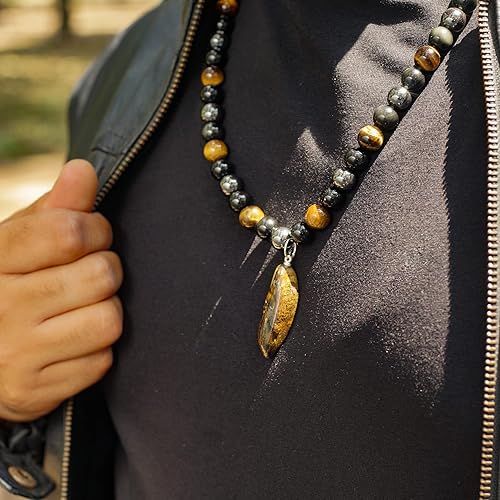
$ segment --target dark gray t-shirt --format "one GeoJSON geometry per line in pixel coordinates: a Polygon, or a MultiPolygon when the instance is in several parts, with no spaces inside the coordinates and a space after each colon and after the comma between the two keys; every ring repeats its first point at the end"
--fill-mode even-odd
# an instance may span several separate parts
{"type": "MultiPolygon", "coordinates": [[[[295,262],[301,295],[296,321],[285,343],[273,361],[265,360],[257,347],[256,334],[263,302],[273,271],[283,256],[238,224],[201,154],[199,76],[216,17],[209,1],[176,102],[158,133],[100,207],[115,227],[115,247],[123,260],[126,280],[120,293],[125,307],[125,331],[116,349],[116,365],[105,381],[107,401],[120,442],[116,462],[116,497],[121,500],[154,499],[290,499],[294,498],[455,500],[474,498],[478,494],[485,321],[486,245],[486,146],[477,25],[475,17],[368,172],[345,211],[308,246],[301,247],[295,262]]],[[[315,0],[248,0],[240,6],[226,68],[225,123],[232,161],[256,203],[288,225],[301,219],[306,206],[317,200],[346,147],[354,145],[358,129],[372,120],[373,109],[382,103],[448,4],[440,0],[315,0]]]]}

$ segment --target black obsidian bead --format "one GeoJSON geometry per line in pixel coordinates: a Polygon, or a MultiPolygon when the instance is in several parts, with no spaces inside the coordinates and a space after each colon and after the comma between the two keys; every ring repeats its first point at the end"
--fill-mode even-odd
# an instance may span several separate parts
{"type": "Polygon", "coordinates": [[[443,15],[441,19],[441,25],[445,27],[451,31],[455,33],[459,33],[463,30],[467,23],[467,16],[464,11],[455,7],[453,7],[446,10],[443,15]]]}
{"type": "Polygon", "coordinates": [[[332,187],[328,187],[322,194],[321,199],[321,204],[329,208],[334,208],[338,206],[343,202],[344,198],[344,194],[337,189],[332,187]]]}
{"type": "Polygon", "coordinates": [[[342,168],[338,168],[334,170],[332,180],[334,187],[342,191],[347,191],[351,190],[354,186],[356,182],[356,178],[354,174],[348,170],[342,168]]]}
{"type": "Polygon", "coordinates": [[[234,211],[238,212],[245,207],[250,203],[250,197],[247,192],[241,191],[236,191],[231,193],[229,197],[229,203],[231,207],[234,211]]]}
{"type": "Polygon", "coordinates": [[[210,66],[221,66],[223,63],[223,55],[222,53],[215,50],[211,50],[207,53],[206,58],[206,64],[210,66]]]}
{"type": "Polygon", "coordinates": [[[200,95],[201,100],[205,103],[211,103],[219,101],[221,97],[221,93],[219,89],[218,88],[213,86],[207,85],[202,88],[200,95]]]}
{"type": "Polygon", "coordinates": [[[311,234],[304,222],[298,222],[291,227],[291,235],[294,241],[299,244],[306,242],[310,239],[311,234]]]}
{"type": "Polygon", "coordinates": [[[424,73],[417,68],[413,67],[409,67],[403,71],[401,79],[403,86],[407,88],[410,92],[416,94],[421,92],[425,87],[426,83],[426,79],[424,73]]]}
{"type": "Polygon", "coordinates": [[[388,95],[388,104],[397,110],[402,111],[407,109],[411,106],[412,102],[412,97],[410,91],[406,87],[400,86],[392,88],[388,95]]]}
{"type": "Polygon", "coordinates": [[[358,149],[352,148],[345,152],[344,157],[344,161],[349,170],[356,171],[363,170],[368,166],[369,162],[369,158],[368,154],[358,149]]]}
{"type": "Polygon", "coordinates": [[[211,173],[215,179],[220,180],[224,177],[232,172],[232,166],[228,161],[224,159],[225,160],[219,160],[213,163],[211,167],[211,173]]]}
{"type": "Polygon", "coordinates": [[[207,103],[202,107],[201,112],[201,119],[205,122],[215,122],[221,120],[223,115],[223,111],[221,107],[214,103],[207,103]]]}
{"type": "Polygon", "coordinates": [[[222,125],[212,122],[208,122],[202,129],[201,133],[203,138],[208,141],[215,139],[224,139],[224,129],[222,125]]]}
{"type": "Polygon", "coordinates": [[[450,7],[454,7],[462,9],[466,14],[470,14],[474,11],[477,6],[477,0],[451,0],[450,5],[450,7]]]}
{"type": "Polygon", "coordinates": [[[453,46],[454,42],[454,37],[452,32],[447,28],[443,26],[439,26],[431,30],[429,37],[429,44],[434,47],[438,49],[441,53],[445,53],[453,46]]]}
{"type": "Polygon", "coordinates": [[[221,51],[227,47],[228,43],[228,36],[222,31],[216,31],[216,33],[211,37],[210,41],[210,45],[213,49],[217,51],[221,51]]]}
{"type": "Polygon", "coordinates": [[[377,107],[374,113],[373,119],[375,124],[383,130],[390,131],[395,129],[399,123],[399,116],[395,110],[390,106],[386,105],[382,105],[377,107]]]}

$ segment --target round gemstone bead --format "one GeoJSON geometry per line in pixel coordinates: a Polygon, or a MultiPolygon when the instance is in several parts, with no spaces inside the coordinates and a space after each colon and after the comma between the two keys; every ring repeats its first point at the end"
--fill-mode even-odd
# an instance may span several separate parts
{"type": "Polygon", "coordinates": [[[273,228],[278,227],[278,221],[274,218],[270,216],[264,216],[256,225],[256,230],[259,237],[263,238],[267,238],[271,235],[273,228]]]}
{"type": "Polygon", "coordinates": [[[344,157],[344,161],[347,167],[351,170],[356,171],[361,170],[367,167],[369,163],[369,156],[364,152],[358,149],[352,148],[345,152],[344,157]]]}
{"type": "Polygon", "coordinates": [[[396,86],[389,91],[388,98],[388,104],[397,110],[402,111],[407,109],[411,106],[412,102],[412,96],[410,92],[406,87],[402,86],[396,86]]]}
{"type": "Polygon", "coordinates": [[[219,19],[216,24],[217,30],[226,31],[231,28],[231,23],[230,18],[226,15],[221,15],[219,19]]]}
{"type": "Polygon", "coordinates": [[[340,190],[344,191],[348,191],[352,189],[356,182],[356,178],[354,174],[348,170],[342,168],[338,168],[334,170],[332,180],[333,186],[340,190]]]}
{"type": "Polygon", "coordinates": [[[228,44],[228,39],[226,35],[222,31],[218,31],[211,37],[210,41],[210,45],[212,49],[218,51],[222,51],[228,44]]]}
{"type": "Polygon", "coordinates": [[[230,194],[229,201],[230,206],[234,211],[238,212],[248,205],[250,201],[250,197],[247,192],[241,191],[236,191],[230,194]]]}
{"type": "Polygon", "coordinates": [[[202,137],[207,141],[215,139],[224,139],[224,130],[223,126],[213,122],[207,122],[202,129],[202,137]]]}
{"type": "Polygon", "coordinates": [[[215,139],[207,142],[204,147],[203,152],[205,159],[211,162],[214,162],[226,158],[229,152],[226,144],[221,140],[215,139]]]}
{"type": "Polygon", "coordinates": [[[265,215],[262,209],[255,205],[250,205],[242,209],[239,215],[239,221],[242,226],[246,228],[252,228],[256,226],[259,221],[263,219],[265,215]]]}
{"type": "Polygon", "coordinates": [[[221,96],[220,95],[220,90],[213,86],[207,85],[202,88],[200,95],[201,100],[205,103],[211,103],[219,101],[221,96]]]}
{"type": "Polygon", "coordinates": [[[429,45],[424,45],[419,48],[415,54],[414,58],[416,65],[425,71],[430,72],[434,71],[438,68],[441,61],[441,56],[439,52],[436,48],[429,45]]]}
{"type": "Polygon", "coordinates": [[[322,194],[321,200],[321,204],[329,208],[333,208],[338,206],[342,203],[344,199],[344,195],[339,190],[332,187],[328,187],[322,194]]]}
{"type": "Polygon", "coordinates": [[[304,222],[298,222],[291,227],[291,236],[296,243],[300,244],[307,241],[310,237],[310,232],[304,222]]]}
{"type": "Polygon", "coordinates": [[[453,7],[446,10],[442,16],[441,21],[441,25],[447,28],[451,31],[457,33],[461,32],[467,24],[467,16],[463,10],[453,7]]]}
{"type": "Polygon", "coordinates": [[[391,131],[395,129],[399,123],[399,116],[395,110],[390,106],[386,105],[382,105],[377,107],[374,113],[374,123],[383,130],[391,131]]]}
{"type": "Polygon", "coordinates": [[[214,103],[207,103],[202,107],[200,115],[203,122],[215,122],[221,119],[223,114],[222,108],[218,105],[214,103]]]}
{"type": "Polygon", "coordinates": [[[288,228],[283,226],[279,226],[273,228],[271,232],[271,241],[273,246],[277,249],[282,249],[287,241],[291,236],[291,230],[288,228]]]}
{"type": "Polygon", "coordinates": [[[229,174],[232,170],[231,164],[226,160],[225,159],[223,160],[219,160],[214,163],[211,167],[211,172],[214,178],[218,180],[220,180],[225,176],[229,174]]]}
{"type": "Polygon", "coordinates": [[[330,223],[331,219],[330,215],[327,209],[322,206],[318,204],[314,204],[309,206],[305,214],[304,220],[308,227],[312,229],[318,230],[322,230],[326,228],[330,223]]]}
{"type": "Polygon", "coordinates": [[[220,186],[223,193],[228,196],[232,193],[241,189],[242,184],[239,178],[232,174],[230,174],[223,177],[220,182],[220,186]]]}
{"type": "Polygon", "coordinates": [[[424,74],[417,68],[413,67],[409,67],[403,71],[401,80],[404,87],[406,87],[409,91],[413,93],[417,93],[421,92],[424,88],[426,84],[426,79],[424,74]]]}
{"type": "Polygon", "coordinates": [[[446,52],[453,46],[454,42],[454,37],[452,32],[447,28],[443,26],[439,26],[432,29],[429,36],[429,44],[437,49],[442,52],[446,52]]]}
{"type": "Polygon", "coordinates": [[[223,54],[220,52],[214,50],[210,50],[206,55],[206,59],[205,60],[207,65],[211,66],[215,66],[220,65],[223,63],[223,54]]]}
{"type": "Polygon", "coordinates": [[[477,6],[477,0],[451,0],[450,7],[454,7],[459,8],[465,12],[465,13],[470,14],[474,11],[477,6]]]}
{"type": "Polygon", "coordinates": [[[238,9],[238,4],[237,0],[218,0],[216,6],[219,12],[223,14],[234,15],[237,13],[238,9]]]}
{"type": "Polygon", "coordinates": [[[215,66],[207,66],[203,71],[201,75],[201,80],[204,85],[209,85],[216,86],[222,84],[224,80],[224,73],[219,67],[215,66]]]}
{"type": "Polygon", "coordinates": [[[358,142],[361,147],[367,150],[372,151],[377,151],[382,147],[384,140],[383,132],[376,126],[372,125],[368,125],[360,129],[358,136],[358,142]]]}

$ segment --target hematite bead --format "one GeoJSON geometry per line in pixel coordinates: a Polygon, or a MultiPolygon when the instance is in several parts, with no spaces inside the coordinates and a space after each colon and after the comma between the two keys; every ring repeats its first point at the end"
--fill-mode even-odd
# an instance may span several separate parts
{"type": "Polygon", "coordinates": [[[304,219],[305,222],[309,228],[317,230],[322,230],[326,228],[330,223],[331,219],[330,215],[327,209],[322,206],[318,204],[314,204],[309,206],[305,214],[304,219]]]}
{"type": "Polygon", "coordinates": [[[229,203],[231,207],[234,211],[238,212],[248,205],[250,201],[250,196],[246,192],[242,191],[236,191],[231,193],[229,199],[229,203]]]}
{"type": "Polygon", "coordinates": [[[222,64],[223,62],[223,54],[220,52],[214,50],[210,50],[206,55],[206,59],[205,60],[207,65],[212,66],[217,66],[222,64]]]}
{"type": "Polygon", "coordinates": [[[470,14],[474,11],[477,6],[477,0],[451,0],[450,7],[454,7],[459,8],[465,12],[466,14],[470,14]]]}
{"type": "Polygon", "coordinates": [[[454,37],[452,32],[447,28],[443,26],[439,26],[432,29],[429,36],[429,44],[435,47],[442,52],[446,52],[453,46],[454,42],[454,37]]]}
{"type": "Polygon", "coordinates": [[[419,48],[415,54],[414,58],[416,65],[425,71],[430,72],[435,71],[439,67],[441,60],[441,56],[439,52],[436,48],[429,45],[424,45],[419,48]]]}
{"type": "Polygon", "coordinates": [[[404,111],[410,107],[412,103],[412,97],[410,91],[406,87],[400,86],[396,86],[389,91],[388,98],[388,103],[394,108],[400,111],[404,111]]]}
{"type": "Polygon", "coordinates": [[[307,241],[310,237],[310,232],[304,222],[298,222],[291,227],[291,235],[293,239],[296,243],[300,244],[307,241]]]}
{"type": "Polygon", "coordinates": [[[369,156],[364,152],[358,149],[351,148],[345,152],[344,157],[344,161],[346,165],[350,170],[357,171],[361,170],[367,167],[369,163],[369,156]]]}
{"type": "Polygon", "coordinates": [[[342,168],[338,168],[334,170],[332,180],[334,187],[335,187],[343,191],[347,191],[351,190],[354,186],[356,182],[356,178],[354,174],[348,170],[342,168]]]}
{"type": "Polygon", "coordinates": [[[278,227],[278,221],[274,218],[270,216],[265,216],[257,223],[256,228],[257,233],[259,237],[263,238],[267,238],[271,235],[273,228],[278,227]]]}
{"type": "Polygon", "coordinates": [[[282,249],[287,241],[291,236],[291,231],[288,227],[279,226],[273,228],[271,232],[271,241],[273,246],[277,249],[282,249]]]}
{"type": "Polygon", "coordinates": [[[201,80],[204,85],[209,85],[216,86],[222,84],[224,80],[224,73],[219,67],[215,66],[207,66],[203,71],[201,75],[201,80]]]}
{"type": "Polygon", "coordinates": [[[211,37],[210,42],[210,44],[213,49],[217,51],[222,51],[228,44],[228,37],[222,31],[218,31],[211,37]]]}
{"type": "Polygon", "coordinates": [[[218,105],[214,103],[207,103],[202,107],[200,115],[203,122],[215,122],[221,119],[223,114],[222,108],[218,105]]]}
{"type": "Polygon", "coordinates": [[[232,174],[230,174],[223,177],[220,182],[220,187],[224,194],[228,196],[232,193],[241,189],[242,184],[239,178],[232,174]]]}
{"type": "Polygon", "coordinates": [[[224,159],[225,160],[219,160],[214,163],[211,167],[211,172],[214,178],[218,180],[220,180],[225,176],[229,174],[232,170],[232,166],[231,165],[228,161],[224,159]]]}
{"type": "Polygon", "coordinates": [[[238,4],[237,0],[218,0],[216,6],[219,12],[223,14],[234,15],[237,13],[238,8],[238,4]]]}
{"type": "Polygon", "coordinates": [[[384,138],[383,132],[376,126],[372,125],[368,125],[362,128],[361,128],[358,134],[358,142],[361,147],[367,150],[372,151],[377,151],[383,146],[384,138]]]}
{"type": "Polygon", "coordinates": [[[377,107],[374,113],[374,123],[382,129],[389,131],[394,130],[397,126],[399,122],[399,116],[395,110],[390,106],[386,105],[382,105],[377,107]]]}
{"type": "Polygon", "coordinates": [[[226,15],[221,15],[216,25],[217,30],[225,31],[229,29],[231,27],[231,23],[230,18],[226,15]]]}
{"type": "Polygon", "coordinates": [[[265,215],[262,209],[255,205],[251,205],[242,209],[239,216],[239,221],[242,226],[246,228],[251,228],[255,227],[257,223],[263,219],[265,215]]]}
{"type": "Polygon", "coordinates": [[[424,74],[417,68],[413,67],[409,67],[403,71],[401,80],[404,87],[406,87],[409,91],[413,93],[417,93],[421,92],[424,88],[426,84],[426,79],[424,74]]]}
{"type": "Polygon", "coordinates": [[[208,85],[203,87],[200,93],[200,96],[201,100],[205,103],[211,103],[219,101],[221,95],[220,91],[216,87],[208,85]]]}
{"type": "Polygon", "coordinates": [[[343,193],[336,189],[332,187],[328,187],[322,194],[321,199],[321,204],[329,208],[333,208],[338,206],[344,201],[344,197],[343,193]]]}
{"type": "Polygon", "coordinates": [[[441,25],[447,28],[451,31],[457,33],[461,32],[467,24],[467,16],[463,10],[453,7],[446,10],[442,16],[441,21],[441,25]]]}
{"type": "Polygon", "coordinates": [[[220,140],[215,139],[207,142],[203,149],[203,154],[206,160],[213,162],[226,158],[229,152],[227,146],[224,142],[220,140]]]}
{"type": "Polygon", "coordinates": [[[224,130],[223,126],[213,122],[208,122],[210,123],[205,124],[202,130],[202,137],[207,141],[215,139],[224,139],[224,130]]]}

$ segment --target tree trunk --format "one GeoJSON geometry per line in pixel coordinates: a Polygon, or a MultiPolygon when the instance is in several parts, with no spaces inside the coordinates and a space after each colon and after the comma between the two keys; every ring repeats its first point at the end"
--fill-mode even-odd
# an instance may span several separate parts
{"type": "Polygon", "coordinates": [[[70,6],[71,0],[57,0],[57,4],[59,12],[60,22],[60,34],[64,37],[71,35],[70,14],[70,6]]]}

